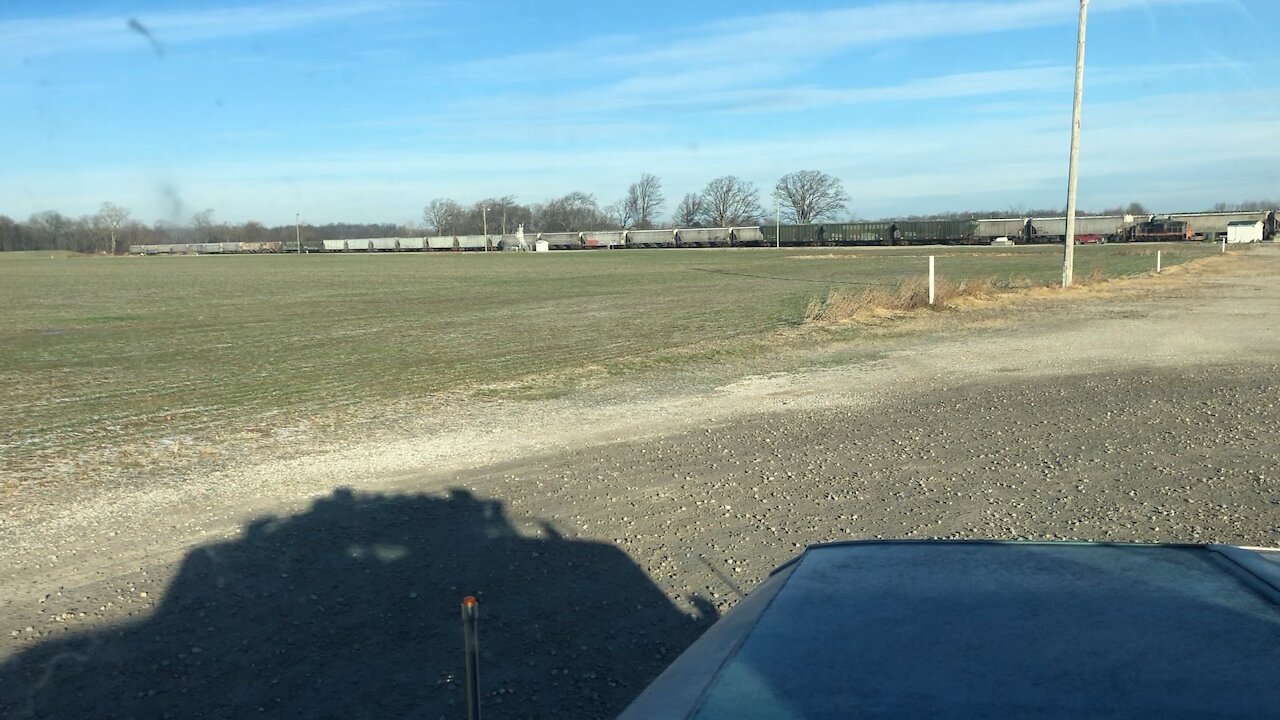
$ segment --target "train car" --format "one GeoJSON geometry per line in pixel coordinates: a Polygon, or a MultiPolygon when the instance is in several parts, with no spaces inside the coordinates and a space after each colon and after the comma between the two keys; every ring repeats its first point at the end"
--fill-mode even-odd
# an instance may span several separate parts
{"type": "Polygon", "coordinates": [[[1275,235],[1275,211],[1239,211],[1233,212],[1186,213],[1173,213],[1166,216],[1171,219],[1187,222],[1190,227],[1193,239],[1216,242],[1221,240],[1227,236],[1229,224],[1233,222],[1258,220],[1264,223],[1264,238],[1271,239],[1275,235]],[[1270,232],[1266,231],[1270,224],[1270,232]]]}
{"type": "MultiPolygon", "coordinates": [[[[318,253],[328,251],[325,243],[331,241],[308,239],[302,241],[302,251],[305,253],[318,253]]],[[[289,254],[294,254],[298,253],[298,242],[294,240],[276,243],[279,252],[289,254]]],[[[335,241],[340,243],[343,241],[335,241]]]]}
{"type": "Polygon", "coordinates": [[[203,243],[195,244],[195,252],[198,254],[221,254],[223,251],[223,247],[222,243],[213,242],[215,243],[203,243]]]}
{"type": "Polygon", "coordinates": [[[676,231],[672,229],[650,229],[648,230],[629,230],[626,234],[626,243],[628,247],[675,247],[676,241],[676,231]]]}
{"type": "Polygon", "coordinates": [[[730,240],[732,245],[742,245],[759,246],[764,244],[764,235],[759,226],[754,226],[750,227],[738,227],[730,229],[730,240]]]}
{"type": "Polygon", "coordinates": [[[494,235],[491,239],[495,250],[513,252],[532,250],[527,240],[522,247],[521,243],[521,238],[515,234],[494,235]]]}
{"type": "Polygon", "coordinates": [[[819,225],[808,224],[804,225],[766,225],[760,227],[764,244],[768,246],[815,246],[820,244],[825,237],[825,228],[819,225]]]}
{"type": "Polygon", "coordinates": [[[1077,216],[1075,227],[1075,233],[1079,236],[1095,235],[1100,237],[1102,242],[1113,241],[1121,237],[1127,224],[1124,216],[1077,216]]]}
{"type": "Polygon", "coordinates": [[[543,241],[547,243],[549,248],[554,250],[571,249],[581,249],[583,245],[582,233],[576,232],[547,232],[545,233],[538,233],[535,239],[537,241],[543,241]]]}
{"type": "Polygon", "coordinates": [[[170,244],[170,254],[195,254],[198,252],[199,244],[181,243],[170,244]]]}
{"type": "Polygon", "coordinates": [[[426,242],[426,238],[399,238],[397,241],[397,249],[404,251],[420,251],[425,250],[427,246],[426,242]]]}
{"type": "Polygon", "coordinates": [[[218,244],[220,248],[219,252],[225,254],[235,254],[240,252],[240,242],[222,242],[218,244]]]}
{"type": "Polygon", "coordinates": [[[153,244],[140,244],[138,245],[131,245],[129,251],[130,254],[139,255],[148,255],[159,254],[157,250],[156,251],[157,246],[153,244]]]}
{"type": "Polygon", "coordinates": [[[977,224],[975,220],[964,219],[960,220],[916,220],[833,223],[817,226],[818,245],[855,246],[872,245],[974,244],[984,241],[976,235],[977,224]]]}
{"type": "Polygon", "coordinates": [[[258,242],[240,242],[238,252],[243,253],[256,254],[262,252],[262,243],[258,242]]]}
{"type": "Polygon", "coordinates": [[[602,248],[609,249],[626,247],[626,231],[588,231],[582,233],[583,248],[602,248]]]}
{"type": "Polygon", "coordinates": [[[1031,218],[1029,222],[1030,242],[1043,244],[1060,243],[1064,242],[1066,221],[1064,217],[1052,218],[1031,218]]]}
{"type": "Polygon", "coordinates": [[[453,250],[457,249],[454,236],[436,236],[427,238],[427,248],[434,251],[453,250]]]}
{"type": "MultiPolygon", "coordinates": [[[[1123,239],[1132,223],[1132,216],[1120,216],[1116,215],[1102,216],[1077,215],[1074,230],[1078,243],[1080,237],[1098,236],[1096,242],[1108,242],[1123,239]]],[[[1042,217],[1030,219],[1030,241],[1038,243],[1065,243],[1066,227],[1066,217],[1062,217],[1042,217]]]]}
{"type": "Polygon", "coordinates": [[[1029,218],[988,218],[975,220],[975,236],[980,240],[987,243],[997,238],[1003,237],[1016,241],[1025,241],[1029,236],[1029,218]]]}
{"type": "MultiPolygon", "coordinates": [[[[282,243],[277,241],[261,242],[260,245],[260,252],[267,253],[281,253],[282,243]]],[[[295,252],[296,250],[296,243],[295,245],[295,252]]]]}
{"type": "Polygon", "coordinates": [[[820,224],[817,229],[817,246],[832,246],[896,245],[901,238],[901,232],[897,222],[854,222],[856,223],[820,224]]]}
{"type": "Polygon", "coordinates": [[[346,244],[344,240],[322,240],[322,250],[325,252],[340,252],[346,249],[346,244]]]}
{"type": "Polygon", "coordinates": [[[1136,242],[1190,241],[1195,237],[1194,233],[1190,224],[1184,220],[1165,218],[1154,218],[1149,220],[1135,224],[1129,234],[1129,239],[1136,242]]]}
{"type": "Polygon", "coordinates": [[[676,245],[684,247],[725,247],[730,245],[732,228],[682,228],[675,231],[676,245]]]}
{"type": "Polygon", "coordinates": [[[381,252],[394,251],[398,249],[398,239],[394,237],[385,237],[383,238],[373,238],[368,240],[371,251],[381,252]]]}
{"type": "Polygon", "coordinates": [[[466,235],[464,236],[456,236],[454,248],[463,251],[484,251],[492,249],[492,237],[483,235],[466,235]]]}
{"type": "Polygon", "coordinates": [[[343,249],[347,252],[370,252],[373,248],[371,239],[347,239],[343,249]]]}
{"type": "Polygon", "coordinates": [[[895,243],[912,245],[925,244],[975,244],[982,241],[976,236],[976,221],[969,219],[949,219],[945,220],[903,221],[897,222],[899,236],[895,243]]]}

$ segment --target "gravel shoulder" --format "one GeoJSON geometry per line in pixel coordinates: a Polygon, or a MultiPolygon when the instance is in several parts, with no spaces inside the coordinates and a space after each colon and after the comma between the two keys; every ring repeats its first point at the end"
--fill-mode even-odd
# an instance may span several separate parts
{"type": "Polygon", "coordinates": [[[1078,291],[969,302],[961,311],[868,319],[858,334],[818,330],[825,342],[806,350],[803,332],[783,339],[769,369],[742,361],[698,364],[677,375],[611,381],[551,400],[445,403],[426,412],[396,407],[398,435],[351,440],[300,436],[300,452],[85,499],[45,497],[4,511],[0,545],[0,709],[31,716],[82,716],[124,687],[133,699],[97,716],[235,715],[252,706],[308,714],[458,716],[452,621],[460,593],[484,591],[491,631],[488,696],[521,716],[594,717],[616,713],[670,658],[778,564],[809,542],[856,537],[1032,537],[1280,545],[1280,287],[1280,248],[1266,245],[1203,261],[1163,277],[1127,280],[1078,291]],[[347,681],[355,692],[316,691],[347,681]],[[356,654],[325,659],[336,644],[356,654]]]}

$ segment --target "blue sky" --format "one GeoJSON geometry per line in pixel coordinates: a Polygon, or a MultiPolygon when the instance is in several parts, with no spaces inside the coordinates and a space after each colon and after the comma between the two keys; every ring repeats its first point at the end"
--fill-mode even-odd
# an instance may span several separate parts
{"type": "MultiPolygon", "coordinates": [[[[669,211],[679,197],[719,175],[735,174],[759,185],[766,205],[776,178],[795,169],[819,169],[841,178],[851,198],[850,212],[869,218],[947,210],[1063,206],[1078,3],[1073,0],[969,0],[954,2],[790,2],[738,1],[555,2],[358,0],[295,2],[10,2],[0,10],[0,213],[20,219],[47,208],[78,216],[112,200],[144,221],[181,220],[210,207],[218,220],[290,223],[298,211],[305,221],[420,221],[423,204],[439,196],[466,202],[509,193],[528,204],[580,189],[611,203],[644,171],[662,178],[669,211]],[[128,27],[135,18],[152,38],[128,27]]],[[[1198,209],[1216,202],[1280,196],[1280,4],[1272,0],[1092,0],[1089,13],[1080,180],[1082,209],[1142,202],[1155,211],[1198,209]]]]}

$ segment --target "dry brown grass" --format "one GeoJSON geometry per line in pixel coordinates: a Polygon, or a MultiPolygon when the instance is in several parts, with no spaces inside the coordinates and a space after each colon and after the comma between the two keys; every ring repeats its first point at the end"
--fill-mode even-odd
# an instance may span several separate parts
{"type": "Polygon", "coordinates": [[[836,324],[921,310],[943,310],[952,308],[961,299],[987,298],[1034,286],[1029,280],[1017,279],[998,283],[989,277],[958,282],[941,281],[935,285],[935,304],[929,305],[927,282],[915,279],[903,281],[892,287],[870,287],[859,290],[837,289],[830,291],[825,298],[815,298],[811,300],[805,314],[805,324],[836,324]]]}
{"type": "MultiPolygon", "coordinates": [[[[906,280],[893,287],[871,287],[859,290],[836,289],[821,297],[810,299],[803,322],[809,326],[834,325],[859,322],[878,324],[887,319],[916,315],[923,311],[962,310],[989,306],[993,303],[1011,303],[1069,296],[1107,297],[1120,292],[1151,288],[1152,274],[1122,277],[1107,277],[1102,267],[1095,266],[1085,274],[1076,276],[1073,288],[1064,291],[1057,282],[1038,282],[1022,276],[997,281],[991,278],[954,282],[938,281],[934,305],[928,303],[927,281],[917,279],[906,280]]],[[[1162,277],[1190,271],[1203,271],[1213,266],[1218,256],[1210,256],[1165,267],[1162,277]]],[[[1155,250],[1148,248],[1127,248],[1117,251],[1117,255],[1150,256],[1154,260],[1155,250]]]]}

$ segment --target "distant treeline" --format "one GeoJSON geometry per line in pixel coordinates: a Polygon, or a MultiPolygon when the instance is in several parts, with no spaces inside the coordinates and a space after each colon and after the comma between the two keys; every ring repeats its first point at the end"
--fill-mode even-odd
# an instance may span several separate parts
{"type": "MultiPolygon", "coordinates": [[[[299,230],[294,225],[266,226],[254,220],[236,224],[215,222],[212,209],[197,213],[185,225],[161,220],[149,226],[132,218],[128,209],[106,202],[97,213],[76,218],[53,211],[40,212],[21,222],[0,214],[0,251],[59,250],[85,253],[125,253],[132,244],[293,241],[299,230]]],[[[601,209],[590,194],[574,193],[541,204],[521,205],[508,196],[483,200],[464,207],[450,201],[434,201],[424,212],[424,226],[408,226],[389,223],[332,223],[321,225],[302,224],[299,232],[304,241],[374,237],[414,237],[439,234],[432,219],[447,227],[450,234],[511,233],[522,223],[527,232],[672,226],[649,221],[646,210],[628,212],[621,202],[601,209]],[[432,210],[448,213],[432,218],[432,210]]],[[[1013,208],[998,210],[950,212],[887,218],[897,220],[936,220],[1003,217],[1062,216],[1064,208],[1013,208]]],[[[1280,201],[1261,200],[1232,203],[1220,202],[1204,212],[1257,211],[1280,208],[1280,201]]],[[[761,221],[759,208],[753,208],[752,217],[718,218],[686,217],[682,227],[700,226],[714,220],[734,220],[729,225],[755,225],[761,221]]],[[[1082,215],[1152,214],[1142,203],[1136,203],[1093,211],[1078,211],[1082,215]]],[[[1177,208],[1176,212],[1192,212],[1186,208],[1177,208]]]]}
{"type": "MultiPolygon", "coordinates": [[[[294,225],[268,227],[256,221],[234,224],[212,222],[211,213],[198,213],[189,224],[181,225],[162,221],[150,226],[116,213],[98,214],[73,218],[54,211],[33,214],[25,223],[0,214],[0,251],[43,250],[61,250],[85,253],[112,253],[123,254],[134,244],[293,241],[298,230],[294,225]]],[[[300,232],[303,241],[368,237],[403,237],[421,235],[421,230],[389,223],[333,223],[324,225],[301,225],[300,232]]]]}

